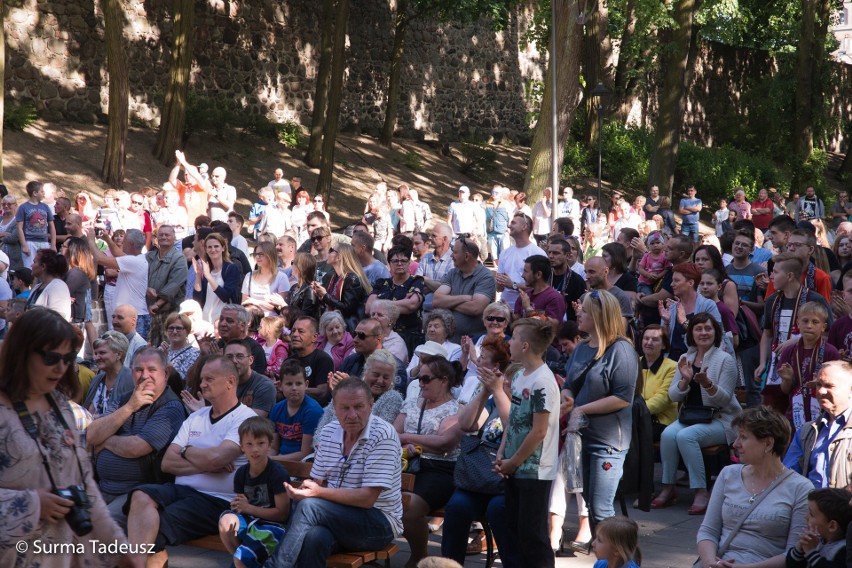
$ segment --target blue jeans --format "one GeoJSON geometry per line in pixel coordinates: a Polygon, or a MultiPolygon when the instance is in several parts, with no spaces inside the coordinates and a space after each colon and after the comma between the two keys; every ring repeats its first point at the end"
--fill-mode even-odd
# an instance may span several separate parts
{"type": "Polygon", "coordinates": [[[505,232],[489,232],[487,235],[488,247],[493,256],[495,263],[503,251],[505,232]]]}
{"type": "Polygon", "coordinates": [[[627,449],[619,451],[605,444],[584,441],[582,447],[583,495],[589,509],[589,515],[594,524],[604,519],[615,516],[614,501],[619,484],[622,477],[624,460],[627,454],[627,449]]]}
{"type": "Polygon", "coordinates": [[[507,566],[518,566],[519,562],[517,547],[506,537],[507,523],[504,495],[489,495],[456,489],[445,508],[445,518],[441,543],[441,556],[452,559],[464,566],[466,555],[467,539],[471,523],[485,516],[495,539],[503,564],[507,566]]]}
{"type": "Polygon", "coordinates": [[[706,489],[706,478],[703,455],[701,451],[702,447],[724,444],[727,442],[724,426],[720,420],[714,420],[708,424],[699,424],[686,426],[676,420],[663,431],[660,442],[660,449],[662,465],[662,484],[671,485],[675,483],[677,467],[681,456],[687,469],[692,489],[706,489]]]}
{"type": "Polygon", "coordinates": [[[137,316],[136,332],[147,341],[149,338],[149,334],[151,323],[151,318],[150,314],[141,314],[137,316]]]}
{"type": "Polygon", "coordinates": [[[382,512],[375,508],[366,509],[338,504],[319,498],[307,498],[297,502],[284,538],[273,555],[264,565],[268,568],[325,568],[328,557],[332,555],[338,547],[344,550],[381,550],[393,541],[394,536],[390,523],[382,512]]]}
{"type": "Polygon", "coordinates": [[[699,242],[700,238],[699,223],[682,223],[680,234],[684,236],[691,236],[694,242],[699,242]]]}

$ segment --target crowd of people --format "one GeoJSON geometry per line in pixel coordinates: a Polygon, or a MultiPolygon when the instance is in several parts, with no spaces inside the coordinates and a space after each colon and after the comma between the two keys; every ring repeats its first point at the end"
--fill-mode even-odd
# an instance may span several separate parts
{"type": "Polygon", "coordinates": [[[87,565],[164,566],[167,547],[218,534],[236,566],[319,567],[337,550],[379,550],[401,536],[410,546],[409,568],[427,559],[429,535],[442,523],[441,556],[458,563],[485,550],[485,520],[505,566],[552,566],[564,549],[597,554],[603,568],[640,565],[637,523],[614,514],[617,493],[639,494],[638,507],[662,509],[677,501],[678,470],[685,470],[693,501],[687,513],[705,517],[697,536],[698,566],[847,566],[847,528],[852,520],[852,415],[852,208],[842,193],[829,214],[811,187],[788,202],[770,187],[750,204],[739,187],[711,216],[715,230],[703,231],[698,216],[707,208],[691,185],[676,207],[655,187],[629,201],[614,191],[609,212],[592,196],[575,199],[569,187],[556,199],[549,188],[536,203],[499,185],[486,197],[462,186],[444,214],[433,211],[410,187],[377,183],[357,223],[335,231],[323,201],[277,169],[246,217],[233,210],[238,196],[223,167],[194,166],[180,151],[164,188],[137,193],[107,190],[100,208],[87,191],[68,197],[51,183],[29,182],[26,202],[3,196],[0,266],[0,408],[4,447],[0,478],[0,558],[5,566],[65,566],[68,560],[11,542],[118,542],[118,551],[83,547],[87,565]],[[702,449],[717,447],[734,463],[718,472],[706,471],[702,449]],[[312,461],[311,478],[295,485],[284,465],[293,460],[312,461]],[[576,499],[579,529],[563,544],[563,526],[569,501],[576,499]],[[659,492],[654,495],[654,453],[663,466],[659,492]],[[401,472],[416,474],[412,489],[402,490],[401,472]],[[98,329],[96,314],[102,304],[108,329],[98,329]]]}

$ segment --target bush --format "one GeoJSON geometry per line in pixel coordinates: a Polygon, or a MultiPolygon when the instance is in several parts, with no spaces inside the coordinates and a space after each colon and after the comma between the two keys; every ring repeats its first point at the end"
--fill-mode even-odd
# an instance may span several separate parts
{"type": "Polygon", "coordinates": [[[459,143],[459,150],[462,156],[459,170],[473,179],[480,180],[484,179],[485,172],[491,169],[497,158],[497,152],[490,147],[487,142],[478,139],[470,138],[459,143]]]}
{"type": "Polygon", "coordinates": [[[573,141],[569,139],[566,143],[561,174],[562,179],[576,184],[577,178],[591,177],[596,174],[596,167],[592,166],[593,157],[589,151],[582,142],[573,141]]]}
{"type": "Polygon", "coordinates": [[[288,121],[276,125],[276,129],[278,141],[286,147],[292,149],[300,148],[303,139],[302,134],[302,127],[298,122],[292,121],[288,121]]]}
{"type": "Polygon", "coordinates": [[[653,132],[645,128],[630,126],[626,127],[620,123],[614,122],[605,122],[603,126],[602,141],[602,167],[603,177],[618,187],[629,188],[636,188],[643,187],[647,184],[649,168],[649,160],[653,139],[653,132]]]}
{"type": "Polygon", "coordinates": [[[22,131],[33,123],[39,118],[35,107],[32,102],[10,102],[10,103],[5,108],[3,124],[5,128],[14,131],[22,131]]]}
{"type": "Polygon", "coordinates": [[[789,180],[782,170],[769,159],[758,155],[750,155],[732,146],[710,147],[702,147],[689,142],[681,142],[679,146],[678,161],[675,173],[676,187],[682,187],[693,182],[697,186],[699,194],[705,203],[715,204],[722,197],[731,199],[734,187],[740,186],[746,191],[747,199],[752,200],[756,198],[758,190],[772,185],[785,194],[789,189],[789,180]]]}
{"type": "Polygon", "coordinates": [[[808,186],[813,186],[819,195],[826,195],[828,192],[828,187],[826,181],[826,173],[828,169],[829,161],[829,157],[825,151],[818,149],[814,149],[810,157],[802,163],[797,163],[791,159],[790,168],[794,186],[802,191],[808,186]]]}
{"type": "Polygon", "coordinates": [[[399,154],[395,160],[412,170],[417,171],[423,170],[422,159],[420,155],[414,150],[409,150],[403,154],[399,154]]]}

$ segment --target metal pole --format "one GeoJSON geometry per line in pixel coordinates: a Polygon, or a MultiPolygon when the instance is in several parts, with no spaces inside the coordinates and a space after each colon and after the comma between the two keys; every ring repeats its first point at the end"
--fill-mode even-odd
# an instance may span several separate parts
{"type": "Polygon", "coordinates": [[[598,137],[598,191],[597,206],[601,209],[602,177],[602,111],[601,96],[598,95],[597,107],[598,137]]]}
{"type": "Polygon", "coordinates": [[[556,13],[556,3],[562,0],[551,0],[551,55],[550,60],[552,84],[551,95],[551,183],[551,224],[553,229],[557,218],[559,187],[559,182],[560,176],[558,158],[558,139],[557,126],[558,122],[557,107],[558,92],[557,85],[557,43],[556,38],[557,34],[556,25],[557,20],[556,13]]]}

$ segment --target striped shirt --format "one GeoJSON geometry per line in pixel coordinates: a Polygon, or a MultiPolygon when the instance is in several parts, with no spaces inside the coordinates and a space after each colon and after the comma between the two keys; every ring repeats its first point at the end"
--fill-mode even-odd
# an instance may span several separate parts
{"type": "Polygon", "coordinates": [[[373,506],[385,514],[396,538],[402,534],[401,464],[401,447],[398,435],[392,425],[378,417],[371,415],[367,425],[347,457],[343,453],[344,444],[342,427],[336,419],[322,430],[310,478],[320,481],[325,480],[330,488],[356,489],[364,487],[379,487],[383,489],[373,506]]]}

